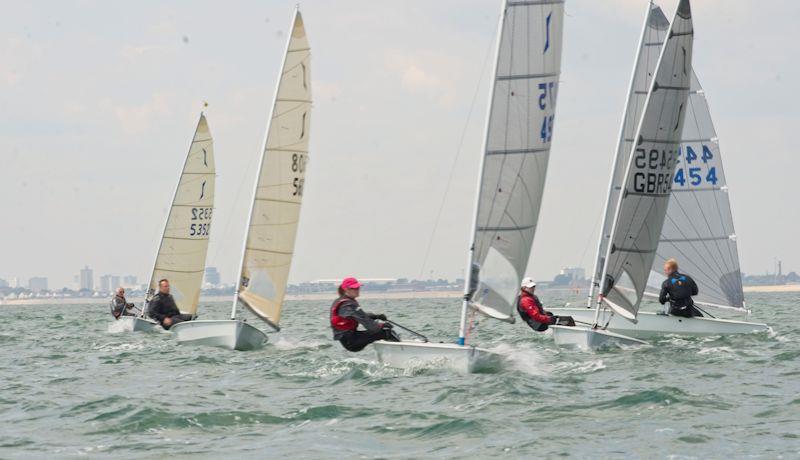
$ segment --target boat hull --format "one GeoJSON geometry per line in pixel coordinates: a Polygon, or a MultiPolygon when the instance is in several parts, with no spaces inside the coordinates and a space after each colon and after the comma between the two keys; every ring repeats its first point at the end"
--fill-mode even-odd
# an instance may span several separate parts
{"type": "Polygon", "coordinates": [[[119,323],[114,325],[116,329],[122,332],[149,332],[153,331],[159,326],[157,322],[149,318],[129,316],[122,316],[116,320],[119,323]]]}
{"type": "Polygon", "coordinates": [[[241,320],[196,320],[176,324],[171,329],[177,341],[183,345],[195,345],[220,347],[233,350],[247,351],[261,348],[268,340],[267,335],[259,329],[241,320]]]}
{"type": "Polygon", "coordinates": [[[555,342],[558,346],[567,347],[574,347],[586,351],[612,347],[622,347],[648,345],[644,341],[605,330],[579,326],[551,326],[555,342]]]}
{"type": "Polygon", "coordinates": [[[406,369],[435,364],[447,367],[461,373],[466,373],[495,370],[501,366],[503,360],[502,356],[484,349],[470,346],[463,346],[455,344],[412,342],[399,342],[377,341],[372,344],[376,352],[378,361],[390,367],[406,369]]]}
{"type": "MultiPolygon", "coordinates": [[[[600,312],[599,324],[604,326],[609,319],[607,330],[628,336],[643,339],[670,334],[693,336],[706,336],[740,334],[766,332],[770,330],[768,324],[703,317],[687,318],[669,315],[662,315],[650,312],[640,312],[637,317],[638,322],[635,324],[617,315],[612,316],[607,309],[600,312]]],[[[594,320],[595,309],[585,308],[554,308],[549,310],[555,315],[564,316],[571,316],[577,321],[592,324],[594,320]]]]}

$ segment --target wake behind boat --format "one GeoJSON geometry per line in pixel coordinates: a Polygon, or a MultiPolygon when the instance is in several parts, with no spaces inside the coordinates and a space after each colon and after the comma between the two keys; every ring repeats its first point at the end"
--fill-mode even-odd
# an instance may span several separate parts
{"type": "Polygon", "coordinates": [[[258,349],[268,340],[266,334],[258,328],[237,317],[237,309],[240,303],[275,331],[279,330],[279,320],[294,249],[303,193],[308,152],[311,108],[310,50],[303,21],[299,9],[295,9],[283,61],[279,75],[254,188],[242,255],[238,282],[234,297],[230,320],[206,320],[181,323],[172,328],[179,343],[214,346],[238,350],[258,349]]]}
{"type": "Polygon", "coordinates": [[[552,138],[561,60],[564,1],[507,1],[503,2],[498,32],[496,54],[473,221],[471,227],[465,290],[460,319],[459,338],[457,344],[378,341],[374,345],[379,361],[394,367],[408,368],[427,363],[441,363],[462,372],[472,372],[502,361],[502,357],[484,348],[473,347],[467,343],[477,314],[513,323],[517,292],[527,265],[538,219],[552,138]]]}

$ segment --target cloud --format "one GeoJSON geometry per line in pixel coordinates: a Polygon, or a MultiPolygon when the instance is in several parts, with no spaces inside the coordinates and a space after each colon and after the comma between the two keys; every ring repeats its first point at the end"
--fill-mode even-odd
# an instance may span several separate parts
{"type": "Polygon", "coordinates": [[[464,67],[460,62],[452,57],[429,51],[407,52],[395,51],[387,53],[385,66],[399,81],[402,88],[412,95],[421,95],[434,98],[440,105],[449,105],[454,102],[457,92],[454,86],[454,82],[447,77],[452,75],[455,69],[464,67]]]}
{"type": "Polygon", "coordinates": [[[8,86],[14,86],[21,82],[29,71],[32,63],[42,55],[42,48],[30,42],[16,37],[10,37],[0,44],[0,84],[3,83],[8,86]]]}
{"type": "Polygon", "coordinates": [[[157,119],[162,116],[168,116],[171,114],[172,98],[164,93],[154,93],[149,100],[139,105],[128,106],[112,105],[108,100],[103,103],[107,108],[111,110],[119,123],[122,130],[128,134],[138,134],[146,131],[158,121],[157,119]]]}

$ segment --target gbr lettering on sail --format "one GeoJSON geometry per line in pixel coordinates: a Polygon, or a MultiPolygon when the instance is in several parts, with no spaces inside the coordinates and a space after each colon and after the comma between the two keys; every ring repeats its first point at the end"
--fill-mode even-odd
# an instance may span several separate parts
{"type": "Polygon", "coordinates": [[[641,148],[636,148],[633,160],[633,167],[635,171],[633,177],[633,189],[635,193],[654,194],[667,194],[671,192],[672,176],[677,156],[677,152],[673,149],[641,148]]]}

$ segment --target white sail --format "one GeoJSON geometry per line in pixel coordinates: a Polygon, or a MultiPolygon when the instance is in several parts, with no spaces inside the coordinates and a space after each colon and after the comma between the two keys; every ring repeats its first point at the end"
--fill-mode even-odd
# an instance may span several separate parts
{"type": "Polygon", "coordinates": [[[215,170],[213,148],[213,142],[205,116],[201,114],[193,139],[182,170],[167,219],[149,284],[147,302],[157,290],[159,279],[169,279],[171,292],[181,313],[194,314],[198,305],[205,265],[213,212],[215,179],[215,170]]]}
{"type": "Polygon", "coordinates": [[[503,320],[511,320],[519,285],[527,266],[539,213],[553,132],[554,116],[560,71],[564,6],[562,1],[523,1],[507,0],[503,13],[482,164],[469,273],[471,291],[471,305],[487,315],[503,320]]]}
{"type": "Polygon", "coordinates": [[[695,74],[693,73],[677,166],[672,183],[672,192],[653,267],[653,278],[661,281],[664,277],[662,273],[663,263],[670,258],[678,259],[681,272],[691,275],[698,285],[700,293],[693,299],[703,305],[745,311],[740,266],[727,185],[718,139],[714,128],[705,94],[695,74]]]}
{"type": "Polygon", "coordinates": [[[624,179],[624,174],[633,146],[632,141],[635,135],[647,95],[651,85],[652,79],[670,24],[660,7],[650,4],[645,21],[632,75],[615,156],[598,246],[589,296],[589,303],[594,302],[594,293],[601,277],[617,204],[624,179]]]}
{"type": "Polygon", "coordinates": [[[626,169],[625,178],[616,211],[602,277],[604,303],[626,319],[635,320],[653,263],[666,213],[682,134],[692,70],[691,65],[693,30],[689,0],[681,0],[657,65],[654,79],[645,104],[626,169]]]}
{"type": "Polygon", "coordinates": [[[253,200],[241,266],[237,298],[259,317],[277,329],[294,249],[304,185],[305,171],[308,161],[308,148],[311,106],[310,50],[301,14],[296,10],[279,79],[265,140],[253,200]]]}

